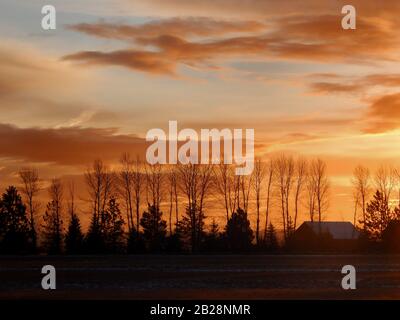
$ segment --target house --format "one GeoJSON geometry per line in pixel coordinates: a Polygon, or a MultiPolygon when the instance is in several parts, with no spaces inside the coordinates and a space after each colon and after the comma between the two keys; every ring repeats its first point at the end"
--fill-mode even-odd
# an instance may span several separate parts
{"type": "Polygon", "coordinates": [[[293,234],[288,243],[288,248],[293,251],[304,252],[350,252],[355,251],[358,247],[358,241],[360,234],[351,222],[338,222],[334,221],[320,222],[313,222],[307,221],[302,224],[293,234]]]}

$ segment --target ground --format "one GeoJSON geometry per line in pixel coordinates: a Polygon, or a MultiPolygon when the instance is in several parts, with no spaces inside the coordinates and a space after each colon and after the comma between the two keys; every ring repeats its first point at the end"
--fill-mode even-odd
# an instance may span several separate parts
{"type": "Polygon", "coordinates": [[[0,299],[400,299],[400,256],[370,255],[130,255],[124,256],[60,256],[56,257],[42,256],[0,256],[0,299]],[[341,267],[348,264],[354,265],[357,271],[357,290],[343,290],[341,286],[341,267]],[[41,267],[47,264],[53,265],[57,272],[57,290],[41,290],[41,267]]]}

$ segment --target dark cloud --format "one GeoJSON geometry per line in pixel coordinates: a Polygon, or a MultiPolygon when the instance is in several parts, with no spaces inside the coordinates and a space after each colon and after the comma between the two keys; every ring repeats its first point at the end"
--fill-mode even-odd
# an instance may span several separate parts
{"type": "Polygon", "coordinates": [[[107,161],[117,160],[122,152],[128,152],[142,156],[145,154],[146,143],[145,140],[131,135],[124,135],[118,134],[116,129],[86,128],[75,127],[54,129],[50,128],[21,128],[7,124],[0,124],[0,156],[11,159],[22,160],[26,162],[48,162],[60,165],[85,165],[90,163],[96,158],[101,158],[107,161]]]}
{"type": "Polygon", "coordinates": [[[109,65],[122,66],[131,69],[155,74],[174,75],[175,63],[168,61],[159,53],[131,50],[120,50],[111,52],[84,51],[69,55],[63,57],[63,60],[78,61],[90,65],[109,65]]]}

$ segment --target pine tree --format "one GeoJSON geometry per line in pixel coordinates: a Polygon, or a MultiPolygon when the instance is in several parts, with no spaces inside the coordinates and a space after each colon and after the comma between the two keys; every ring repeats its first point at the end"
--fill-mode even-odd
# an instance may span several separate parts
{"type": "Polygon", "coordinates": [[[276,232],[275,227],[271,224],[273,223],[269,223],[267,230],[266,235],[265,243],[267,250],[273,251],[277,250],[278,246],[278,244],[276,232]]]}
{"type": "Polygon", "coordinates": [[[85,239],[85,251],[89,253],[100,254],[100,253],[104,253],[105,249],[105,242],[103,234],[101,230],[101,227],[99,221],[98,223],[97,214],[93,213],[89,228],[85,239]]]}
{"type": "Polygon", "coordinates": [[[86,248],[88,252],[95,253],[116,253],[122,251],[124,244],[124,233],[123,229],[124,221],[118,204],[115,197],[111,197],[108,202],[106,208],[100,214],[99,220],[97,218],[97,214],[93,214],[90,226],[86,238],[86,248]]]}
{"type": "Polygon", "coordinates": [[[364,226],[366,232],[370,239],[375,240],[381,240],[382,233],[386,228],[391,220],[395,217],[396,213],[392,212],[389,207],[388,202],[384,194],[377,190],[374,197],[367,205],[364,226]]]}
{"type": "Polygon", "coordinates": [[[250,222],[247,217],[247,213],[240,208],[232,214],[226,226],[226,233],[228,244],[231,250],[235,251],[239,251],[248,250],[251,246],[254,235],[252,230],[250,226],[250,222]]]}
{"type": "Polygon", "coordinates": [[[0,200],[0,252],[7,253],[27,253],[32,247],[32,239],[30,238],[31,234],[29,226],[29,221],[26,212],[26,208],[17,190],[14,186],[10,186],[2,196],[0,200]]]}
{"type": "Polygon", "coordinates": [[[124,244],[124,233],[123,229],[124,221],[120,210],[119,205],[113,196],[109,201],[106,209],[102,215],[102,231],[104,235],[105,243],[106,247],[106,251],[110,253],[117,253],[122,251],[124,244]]]}
{"type": "Polygon", "coordinates": [[[133,254],[135,254],[144,253],[146,248],[145,247],[144,238],[143,240],[143,235],[137,231],[135,227],[133,227],[130,231],[128,235],[127,245],[127,249],[128,253],[133,254]]]}
{"type": "Polygon", "coordinates": [[[81,228],[81,226],[79,218],[76,214],[72,213],[70,221],[69,223],[68,230],[65,237],[65,243],[66,253],[71,254],[78,254],[82,253],[83,247],[83,243],[84,237],[81,228]]]}
{"type": "Polygon", "coordinates": [[[44,242],[44,246],[47,253],[52,254],[60,254],[62,250],[62,226],[63,222],[60,216],[59,207],[54,201],[50,201],[47,205],[47,208],[43,217],[44,223],[42,226],[43,230],[44,242]]]}
{"type": "Polygon", "coordinates": [[[149,251],[162,251],[164,248],[166,233],[166,229],[167,225],[165,220],[162,219],[162,213],[157,207],[153,205],[149,205],[148,210],[143,213],[140,223],[143,229],[143,237],[147,247],[149,251]]]}
{"type": "Polygon", "coordinates": [[[188,244],[192,252],[196,252],[202,247],[204,240],[205,235],[204,228],[204,221],[206,217],[203,212],[200,212],[200,210],[197,206],[193,204],[192,206],[186,208],[185,214],[179,222],[178,228],[180,232],[182,240],[188,244]]]}
{"type": "Polygon", "coordinates": [[[210,229],[208,233],[206,233],[203,248],[205,251],[212,252],[221,251],[223,248],[223,240],[220,233],[218,224],[216,222],[214,218],[210,226],[210,229]]]}

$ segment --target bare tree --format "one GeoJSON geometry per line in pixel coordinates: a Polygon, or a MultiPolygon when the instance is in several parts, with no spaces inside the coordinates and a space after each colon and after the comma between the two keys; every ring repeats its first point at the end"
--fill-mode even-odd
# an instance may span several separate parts
{"type": "MultiPolygon", "coordinates": [[[[353,177],[352,182],[354,189],[354,195],[356,204],[361,207],[363,218],[363,224],[365,229],[366,210],[366,206],[370,193],[370,173],[368,168],[358,165],[355,169],[353,173],[353,177]]],[[[356,213],[356,207],[355,209],[355,215],[356,213]]]]}
{"type": "Polygon", "coordinates": [[[108,202],[114,191],[114,174],[105,166],[101,160],[97,159],[93,163],[92,167],[88,169],[85,174],[85,178],[92,207],[94,217],[94,221],[96,224],[100,223],[101,216],[105,209],[105,207],[108,202]]]}
{"type": "Polygon", "coordinates": [[[328,208],[329,202],[329,182],[327,177],[326,168],[326,164],[320,159],[316,159],[311,162],[310,169],[310,173],[314,184],[315,190],[316,209],[318,214],[318,221],[321,222],[323,217],[324,211],[328,208]]]}
{"type": "Polygon", "coordinates": [[[178,205],[179,207],[178,198],[178,173],[175,166],[171,166],[169,169],[168,175],[169,189],[169,226],[170,236],[172,233],[172,218],[174,208],[175,210],[175,215],[176,219],[175,223],[178,224],[179,219],[178,212],[178,205]]]}
{"type": "MultiPolygon", "coordinates": [[[[358,191],[355,190],[353,193],[354,205],[353,223],[354,226],[356,226],[357,220],[357,209],[359,205],[360,197],[358,191]]],[[[363,219],[363,224],[365,220],[366,219],[363,219]]]]}
{"type": "Polygon", "coordinates": [[[265,176],[265,168],[264,164],[260,159],[256,159],[255,164],[254,171],[253,185],[256,203],[256,242],[258,246],[259,244],[260,222],[260,208],[261,202],[260,204],[262,184],[265,176]]]}
{"type": "Polygon", "coordinates": [[[141,197],[143,189],[143,184],[145,180],[145,176],[143,173],[143,165],[139,158],[138,156],[134,164],[133,177],[133,184],[134,200],[136,216],[136,224],[137,232],[139,232],[140,222],[140,213],[141,197]]]}
{"type": "Polygon", "coordinates": [[[146,181],[147,199],[150,204],[154,206],[158,211],[160,208],[160,206],[163,195],[162,185],[163,183],[163,174],[161,164],[157,164],[151,165],[150,164],[145,167],[146,173],[146,181]]]}
{"type": "Polygon", "coordinates": [[[306,204],[308,211],[310,221],[312,222],[314,221],[317,209],[316,201],[317,195],[317,189],[316,182],[312,173],[311,170],[308,170],[306,178],[306,182],[307,198],[306,204]]]}
{"type": "Polygon", "coordinates": [[[271,207],[272,191],[274,176],[274,172],[275,166],[273,162],[273,160],[270,160],[267,165],[266,169],[265,170],[267,178],[267,181],[266,185],[267,189],[266,194],[266,212],[265,217],[264,236],[264,241],[266,241],[267,237],[268,222],[271,207]]]}
{"type": "Polygon", "coordinates": [[[275,167],[276,176],[276,180],[275,180],[279,198],[282,216],[283,229],[286,240],[290,235],[293,230],[293,220],[290,214],[289,203],[290,194],[292,189],[294,178],[294,171],[295,167],[293,157],[289,156],[282,155],[274,161],[275,167]]]}
{"type": "Polygon", "coordinates": [[[295,230],[297,225],[297,221],[299,210],[299,203],[304,187],[305,181],[306,183],[307,171],[307,162],[304,158],[300,158],[296,160],[295,177],[295,200],[294,198],[295,206],[295,212],[293,229],[295,230]]]}
{"type": "Polygon", "coordinates": [[[231,184],[230,177],[231,179],[230,169],[229,165],[221,162],[218,167],[216,171],[216,174],[215,185],[217,193],[221,195],[223,199],[226,216],[226,221],[228,222],[231,213],[230,210],[230,192],[231,184]]]}
{"type": "Polygon", "coordinates": [[[56,216],[57,214],[57,219],[60,220],[62,207],[63,197],[63,187],[62,183],[60,179],[54,178],[56,179],[52,179],[51,183],[48,190],[49,195],[51,202],[53,202],[55,208],[56,216]]]}
{"type": "Polygon", "coordinates": [[[129,153],[123,153],[120,159],[121,168],[118,173],[118,189],[119,193],[124,201],[125,205],[128,226],[129,233],[134,229],[133,214],[133,210],[134,176],[134,172],[133,168],[134,162],[132,161],[129,153]]]}
{"type": "Polygon", "coordinates": [[[213,181],[213,172],[212,165],[185,164],[187,165],[179,165],[178,168],[181,182],[180,186],[181,190],[187,197],[187,219],[183,221],[188,223],[186,227],[190,233],[190,238],[192,250],[196,250],[200,243],[203,230],[204,214],[204,207],[205,201],[213,181]]]}
{"type": "Polygon", "coordinates": [[[22,183],[23,184],[22,191],[28,203],[30,226],[31,231],[32,241],[33,248],[36,248],[37,244],[37,233],[35,223],[35,213],[38,208],[38,204],[35,200],[35,198],[41,189],[38,171],[34,168],[22,168],[19,172],[19,176],[22,183]]]}
{"type": "Polygon", "coordinates": [[[226,215],[226,221],[228,221],[233,212],[240,206],[241,192],[241,181],[242,181],[240,176],[235,175],[235,171],[232,165],[221,163],[217,168],[215,172],[215,185],[217,193],[222,197],[224,204],[225,211],[226,215]]]}
{"type": "Polygon", "coordinates": [[[72,219],[75,214],[76,214],[75,199],[75,185],[73,181],[70,181],[68,184],[68,194],[69,198],[67,204],[67,209],[69,214],[72,219]]]}
{"type": "Polygon", "coordinates": [[[238,205],[239,207],[243,208],[244,212],[248,213],[249,202],[252,183],[254,171],[252,173],[248,175],[238,176],[241,196],[239,199],[241,199],[241,203],[239,200],[238,205]]]}
{"type": "Polygon", "coordinates": [[[393,168],[394,167],[390,167],[382,165],[378,168],[374,178],[376,187],[378,191],[382,193],[387,202],[388,206],[389,204],[390,199],[395,183],[395,172],[393,168]]]}

